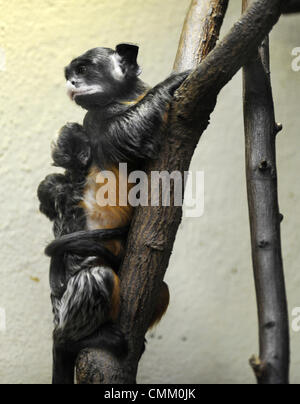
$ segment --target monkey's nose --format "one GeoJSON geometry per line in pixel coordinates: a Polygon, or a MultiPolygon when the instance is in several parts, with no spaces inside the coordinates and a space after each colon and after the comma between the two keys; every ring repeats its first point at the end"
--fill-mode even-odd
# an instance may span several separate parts
{"type": "Polygon", "coordinates": [[[71,79],[67,81],[67,88],[70,89],[74,89],[74,86],[76,89],[79,85],[76,79],[72,79],[71,81],[71,79]]]}

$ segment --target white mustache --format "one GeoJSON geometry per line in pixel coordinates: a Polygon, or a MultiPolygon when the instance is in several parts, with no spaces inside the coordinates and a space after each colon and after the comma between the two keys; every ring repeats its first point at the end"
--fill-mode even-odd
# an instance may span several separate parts
{"type": "Polygon", "coordinates": [[[79,87],[75,87],[70,80],[66,82],[67,92],[72,101],[77,97],[75,96],[86,95],[90,95],[103,92],[103,88],[99,85],[95,85],[89,86],[84,84],[80,84],[79,87]]]}

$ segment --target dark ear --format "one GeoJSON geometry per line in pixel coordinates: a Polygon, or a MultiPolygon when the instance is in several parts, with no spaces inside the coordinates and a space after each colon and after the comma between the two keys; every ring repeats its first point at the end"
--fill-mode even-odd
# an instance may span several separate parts
{"type": "Polygon", "coordinates": [[[123,43],[125,44],[121,44],[117,45],[116,50],[117,55],[120,57],[120,65],[125,75],[132,76],[138,76],[141,72],[141,70],[137,63],[137,58],[139,50],[139,47],[135,45],[129,44],[123,43]]]}

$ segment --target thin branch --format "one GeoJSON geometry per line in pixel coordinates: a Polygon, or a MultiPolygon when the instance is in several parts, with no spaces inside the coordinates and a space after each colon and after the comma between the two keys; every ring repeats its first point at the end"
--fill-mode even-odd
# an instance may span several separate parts
{"type": "MultiPolygon", "coordinates": [[[[251,359],[250,363],[256,375],[259,384],[287,384],[289,379],[289,329],[286,294],[282,259],[280,227],[281,218],[278,205],[276,157],[276,136],[282,126],[275,124],[274,107],[270,77],[269,42],[267,37],[251,61],[244,67],[244,108],[246,151],[247,184],[252,246],[252,254],[258,306],[260,345],[260,357],[251,359]]],[[[245,11],[252,0],[243,0],[243,7],[245,11]]]]}
{"type": "Polygon", "coordinates": [[[283,13],[285,14],[296,13],[300,12],[300,0],[289,0],[291,1],[287,1],[283,8],[283,13]]]}
{"type": "MultiPolygon", "coordinates": [[[[159,289],[167,268],[178,228],[181,221],[182,211],[180,207],[161,207],[137,207],[129,236],[127,252],[120,274],[122,289],[122,300],[120,324],[129,342],[130,353],[127,359],[122,363],[113,358],[104,357],[101,352],[91,351],[82,353],[78,359],[77,380],[81,383],[93,383],[101,380],[102,383],[135,383],[138,364],[150,318],[152,316],[159,289]]],[[[168,124],[162,140],[162,146],[159,159],[150,163],[146,169],[149,175],[152,171],[187,171],[196,146],[203,132],[208,125],[210,116],[215,106],[218,93],[249,58],[279,18],[284,0],[258,0],[234,27],[229,34],[207,57],[179,90],[170,110],[168,124]]],[[[214,45],[223,20],[220,16],[220,10],[226,11],[227,1],[199,0],[198,2],[192,1],[195,12],[200,6],[207,7],[207,17],[201,21],[193,20],[193,11],[190,12],[190,23],[185,24],[185,30],[189,24],[208,24],[207,32],[213,31],[212,26],[216,27],[216,35],[211,36],[206,52],[210,51],[214,45]]],[[[191,59],[196,66],[195,54],[201,49],[202,36],[195,41],[188,52],[191,56],[187,58],[184,51],[178,52],[178,58],[182,58],[182,63],[175,63],[176,69],[183,69],[191,66],[191,59]],[[187,65],[183,64],[186,56],[187,65]]],[[[206,55],[199,56],[200,60],[206,55]]]]}

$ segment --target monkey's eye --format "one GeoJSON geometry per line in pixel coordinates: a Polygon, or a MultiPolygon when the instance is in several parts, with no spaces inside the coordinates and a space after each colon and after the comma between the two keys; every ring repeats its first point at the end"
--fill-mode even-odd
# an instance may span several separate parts
{"type": "Polygon", "coordinates": [[[80,65],[82,66],[78,66],[76,70],[76,74],[79,75],[84,75],[86,73],[87,69],[85,65],[80,65]]]}

